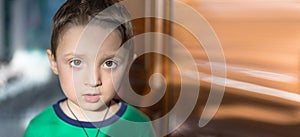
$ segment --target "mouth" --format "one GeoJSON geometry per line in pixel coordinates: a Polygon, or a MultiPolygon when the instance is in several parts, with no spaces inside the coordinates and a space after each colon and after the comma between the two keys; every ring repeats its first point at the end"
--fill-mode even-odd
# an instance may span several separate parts
{"type": "Polygon", "coordinates": [[[102,95],[98,94],[84,94],[83,97],[86,102],[91,103],[95,103],[99,101],[100,100],[100,96],[102,95]]]}

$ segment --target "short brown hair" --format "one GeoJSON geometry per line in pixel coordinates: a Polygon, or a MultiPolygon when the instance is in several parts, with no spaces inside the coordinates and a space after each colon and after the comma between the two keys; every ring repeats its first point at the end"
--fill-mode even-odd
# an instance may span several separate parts
{"type": "Polygon", "coordinates": [[[130,40],[133,36],[133,29],[132,24],[130,20],[130,14],[124,6],[120,4],[118,0],[67,0],[60,8],[56,13],[53,19],[53,26],[51,40],[51,49],[52,53],[56,58],[56,51],[60,38],[65,30],[66,30],[70,27],[82,25],[83,26],[87,25],[93,20],[97,26],[98,25],[104,28],[109,28],[115,25],[119,26],[115,29],[121,34],[122,44],[126,43],[127,44],[132,44],[132,40],[130,40]],[[104,13],[102,11],[109,7],[109,8],[113,8],[104,13]]]}

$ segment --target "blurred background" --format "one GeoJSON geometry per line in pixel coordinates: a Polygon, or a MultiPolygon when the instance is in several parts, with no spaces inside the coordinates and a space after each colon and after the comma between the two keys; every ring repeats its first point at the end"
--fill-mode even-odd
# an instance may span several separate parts
{"type": "Polygon", "coordinates": [[[59,88],[56,77],[53,77],[52,73],[49,68],[48,62],[45,50],[50,47],[50,42],[52,17],[64,0],[0,0],[0,124],[0,136],[4,136],[21,137],[23,134],[30,120],[37,114],[47,106],[56,102],[58,98],[62,98],[62,94],[59,88]]]}
{"type": "MultiPolygon", "coordinates": [[[[182,77],[188,77],[201,83],[196,105],[186,121],[168,136],[173,137],[298,137],[300,128],[300,89],[299,84],[300,54],[300,0],[294,0],[174,0],[128,0],[124,3],[133,16],[145,16],[133,20],[136,35],[144,34],[150,32],[156,32],[170,36],[178,41],[162,39],[158,36],[148,37],[141,40],[136,40],[138,51],[153,49],[170,54],[172,58],[179,58],[187,54],[181,50],[174,48],[174,44],[181,43],[191,54],[197,66],[197,71],[192,71],[187,67],[180,70],[171,59],[160,54],[150,53],[139,56],[132,65],[129,73],[131,86],[138,94],[145,95],[151,91],[148,81],[152,74],[157,73],[163,74],[167,87],[163,98],[155,104],[149,107],[138,107],[154,120],[160,118],[170,111],[176,104],[180,95],[189,91],[180,91],[181,86],[193,86],[192,83],[181,81],[182,77]],[[204,47],[209,45],[203,45],[204,41],[197,39],[193,32],[204,24],[193,18],[179,5],[184,5],[205,18],[206,22],[210,24],[221,45],[226,61],[226,77],[222,75],[212,75],[212,68],[217,69],[223,67],[221,62],[211,62],[207,57],[214,51],[207,52],[204,47]],[[211,121],[203,127],[199,126],[198,122],[211,92],[219,92],[210,89],[212,85],[225,86],[224,96],[218,110],[211,121]],[[181,17],[187,17],[183,22],[193,26],[194,30],[190,30],[183,25],[172,21],[181,17]],[[212,76],[227,82],[212,81],[212,76]],[[163,18],[156,18],[152,16],[158,16],[163,18]]],[[[0,136],[11,136],[15,137],[22,136],[30,119],[46,107],[52,104],[64,96],[60,90],[57,79],[50,70],[45,50],[50,47],[51,26],[53,14],[65,0],[0,0],[0,136]]],[[[161,130],[167,130],[173,126],[171,121],[166,120],[161,123],[161,130]]],[[[216,56],[224,56],[217,52],[216,52],[216,56]]],[[[175,118],[176,114],[169,117],[175,118]]],[[[157,82],[158,87],[162,84],[157,82]]]]}

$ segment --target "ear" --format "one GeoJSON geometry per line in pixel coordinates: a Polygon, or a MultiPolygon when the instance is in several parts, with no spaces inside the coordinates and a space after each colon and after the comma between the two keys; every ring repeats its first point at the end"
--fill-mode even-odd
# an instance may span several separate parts
{"type": "Polygon", "coordinates": [[[49,60],[52,70],[54,74],[58,75],[58,72],[57,63],[53,54],[51,50],[47,49],[48,60],[49,60]]]}

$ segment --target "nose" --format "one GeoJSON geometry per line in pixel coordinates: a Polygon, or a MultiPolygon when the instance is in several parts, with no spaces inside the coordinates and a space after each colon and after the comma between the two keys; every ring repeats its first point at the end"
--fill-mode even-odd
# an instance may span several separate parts
{"type": "Polygon", "coordinates": [[[100,72],[100,71],[97,67],[93,67],[90,69],[88,69],[88,74],[87,72],[88,77],[87,81],[84,83],[86,86],[93,87],[98,87],[102,85],[101,77],[100,72]]]}

